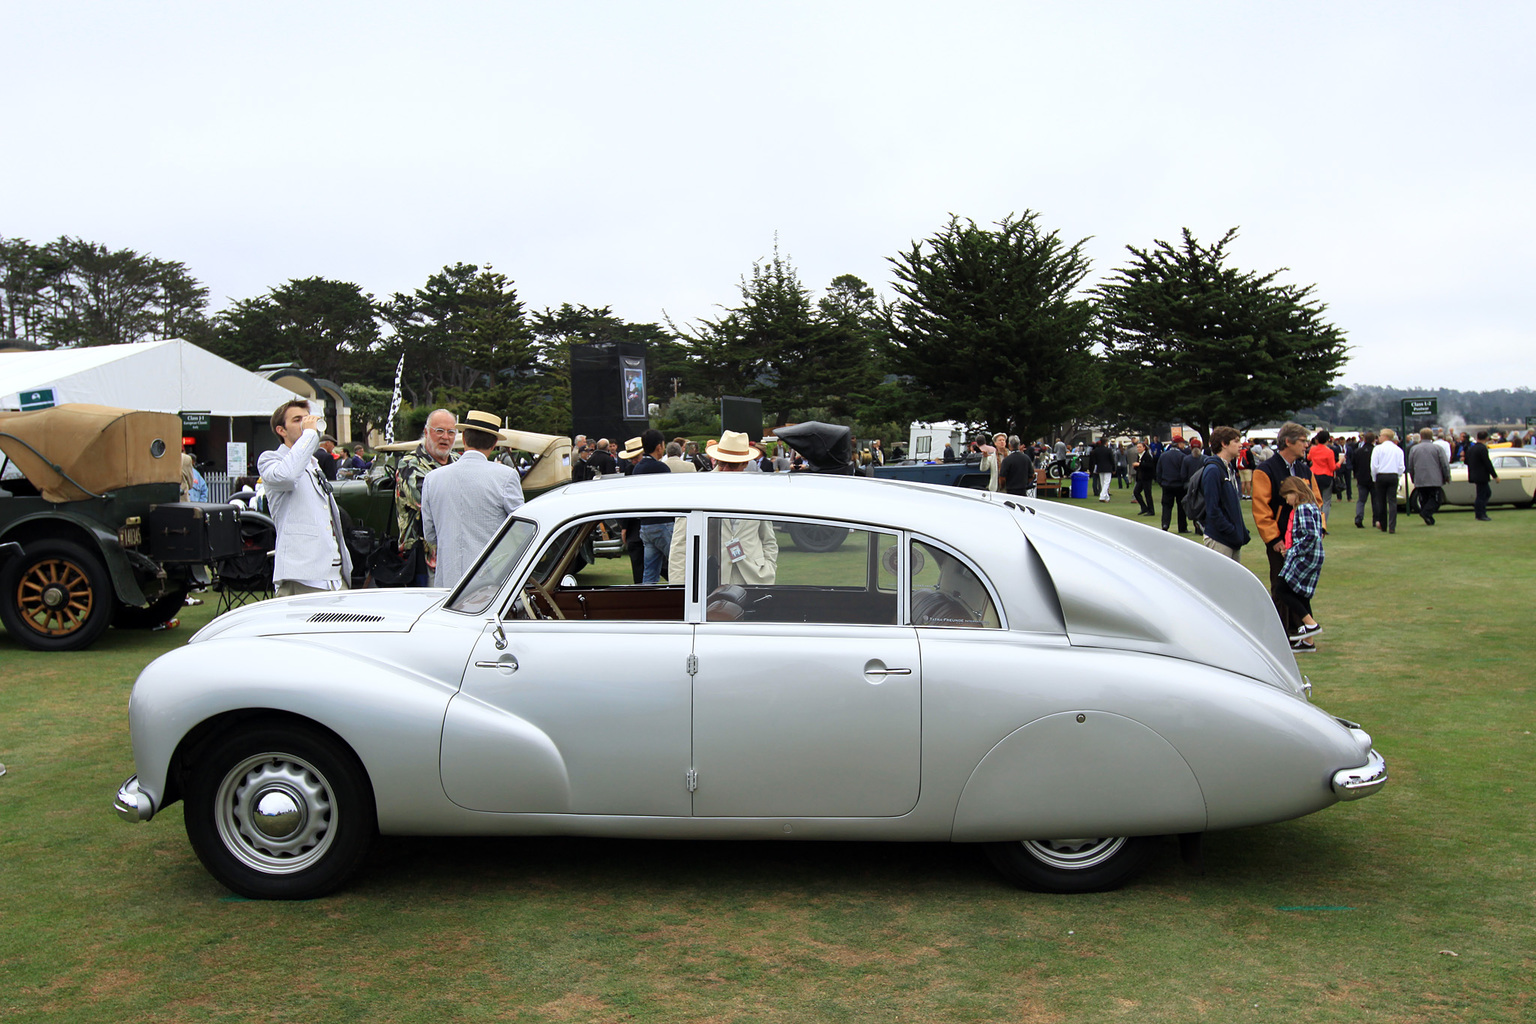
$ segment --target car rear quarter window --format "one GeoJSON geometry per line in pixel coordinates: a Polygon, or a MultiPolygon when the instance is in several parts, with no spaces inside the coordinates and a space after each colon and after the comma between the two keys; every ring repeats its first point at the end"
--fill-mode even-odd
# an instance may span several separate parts
{"type": "Polygon", "coordinates": [[[991,590],[980,574],[958,555],[934,543],[915,539],[911,543],[910,562],[910,621],[914,626],[961,628],[1001,628],[1002,624],[991,590]]]}

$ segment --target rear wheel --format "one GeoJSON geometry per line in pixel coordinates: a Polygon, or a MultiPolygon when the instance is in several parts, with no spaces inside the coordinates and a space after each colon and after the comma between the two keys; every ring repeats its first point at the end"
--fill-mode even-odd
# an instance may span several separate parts
{"type": "Polygon", "coordinates": [[[373,794],[364,770],[350,750],[318,729],[304,725],[271,724],[248,727],[219,741],[190,768],[185,784],[185,828],[192,846],[209,873],[234,892],[257,899],[307,899],[321,896],[340,886],[360,864],[375,836],[376,816],[373,794]]]}
{"type": "Polygon", "coordinates": [[[787,531],[798,550],[814,553],[826,553],[839,549],[850,534],[846,527],[835,527],[816,524],[788,523],[787,531]]]}
{"type": "Polygon", "coordinates": [[[1120,887],[1142,871],[1152,856],[1154,845],[1151,837],[1110,837],[1020,841],[989,844],[986,851],[993,864],[1011,881],[1024,888],[1039,892],[1072,893],[1107,891],[1120,887]]]}
{"type": "Polygon", "coordinates": [[[113,624],[116,628],[136,629],[148,629],[159,625],[177,616],[185,601],[190,589],[179,587],[153,601],[146,608],[140,608],[129,605],[120,605],[114,615],[113,624]]]}
{"type": "Polygon", "coordinates": [[[23,555],[7,561],[0,570],[0,618],[13,640],[34,650],[58,651],[83,649],[98,639],[111,623],[116,601],[106,569],[99,556],[74,543],[61,540],[43,540],[27,544],[23,555]]]}

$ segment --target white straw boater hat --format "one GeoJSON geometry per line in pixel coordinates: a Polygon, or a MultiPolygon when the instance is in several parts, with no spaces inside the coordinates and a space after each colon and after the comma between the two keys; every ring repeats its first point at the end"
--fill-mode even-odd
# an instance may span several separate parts
{"type": "Polygon", "coordinates": [[[458,429],[476,429],[498,435],[501,428],[501,418],[487,411],[471,410],[456,425],[458,429]]]}
{"type": "Polygon", "coordinates": [[[620,457],[626,459],[638,457],[645,454],[641,437],[636,437],[628,440],[623,451],[621,452],[620,457]]]}
{"type": "Polygon", "coordinates": [[[706,447],[706,452],[710,457],[723,462],[746,462],[761,458],[762,453],[756,446],[752,445],[748,437],[744,432],[724,431],[718,442],[709,442],[706,447]]]}

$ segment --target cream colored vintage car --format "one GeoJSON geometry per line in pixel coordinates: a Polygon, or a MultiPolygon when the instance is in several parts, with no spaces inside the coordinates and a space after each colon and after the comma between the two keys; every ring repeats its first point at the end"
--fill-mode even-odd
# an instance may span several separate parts
{"type": "Polygon", "coordinates": [[[980,492],[852,477],[709,473],[563,485],[521,506],[455,590],[363,590],[269,601],[224,615],[141,673],[128,706],[137,773],[119,788],[115,808],[128,821],[149,820],[180,799],[190,842],[209,871],[231,890],[256,898],[312,898],[344,883],[377,834],[547,835],[786,840],[910,840],[979,843],[1009,878],[1028,888],[1065,892],[1110,889],[1133,877],[1156,851],[1155,838],[1279,822],[1375,792],[1386,782],[1385,764],[1364,730],[1315,706],[1264,587],[1243,567],[1185,540],[1110,515],[980,492]],[[613,518],[657,520],[674,528],[675,579],[635,586],[577,568],[590,534],[613,518]],[[793,523],[847,533],[835,550],[796,548],[793,523]]]}
{"type": "MultiPolygon", "coordinates": [[[[1497,478],[1490,481],[1490,504],[1512,504],[1530,507],[1536,503],[1536,449],[1494,448],[1489,453],[1497,478]]],[[[1475,500],[1475,485],[1469,482],[1467,467],[1459,463],[1451,467],[1450,480],[1444,488],[1444,504],[1472,506],[1475,500]]]]}

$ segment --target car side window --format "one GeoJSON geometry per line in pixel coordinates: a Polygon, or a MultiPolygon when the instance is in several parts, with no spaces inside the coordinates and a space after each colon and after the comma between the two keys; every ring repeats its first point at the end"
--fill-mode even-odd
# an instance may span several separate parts
{"type": "Polygon", "coordinates": [[[936,545],[914,539],[911,545],[910,564],[910,621],[914,626],[976,628],[1001,628],[1001,622],[989,588],[979,575],[960,557],[936,545]]]}
{"type": "Polygon", "coordinates": [[[682,621],[684,617],[684,591],[680,580],[675,584],[665,579],[656,584],[636,584],[630,553],[624,544],[625,530],[634,535],[638,529],[632,518],[601,517],[577,522],[556,533],[541,550],[511,609],[513,619],[560,619],[576,621],[682,621]]]}
{"type": "Polygon", "coordinates": [[[889,568],[882,564],[882,554],[898,550],[895,533],[840,523],[802,521],[780,522],[756,517],[712,516],[708,521],[703,549],[704,610],[706,621],[895,625],[897,621],[896,559],[888,556],[889,568]]]}
{"type": "Polygon", "coordinates": [[[537,532],[536,524],[522,519],[512,519],[466,579],[462,581],[445,606],[450,610],[472,614],[480,614],[488,608],[537,532]]]}

